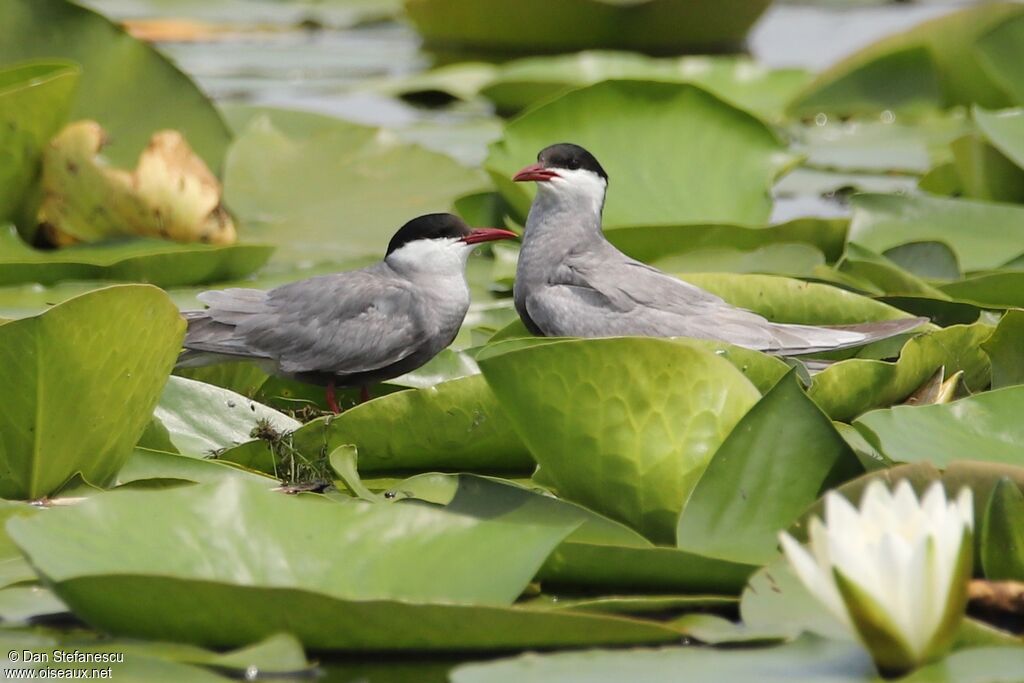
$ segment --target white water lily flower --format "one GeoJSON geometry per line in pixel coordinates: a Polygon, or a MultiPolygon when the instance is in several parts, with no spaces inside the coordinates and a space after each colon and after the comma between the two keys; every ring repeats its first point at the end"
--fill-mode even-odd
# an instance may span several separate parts
{"type": "Polygon", "coordinates": [[[792,568],[809,591],[861,640],[883,672],[902,672],[937,658],[947,651],[964,614],[972,565],[973,507],[971,489],[963,489],[954,501],[947,501],[942,484],[935,482],[920,501],[906,479],[900,482],[892,493],[881,481],[875,480],[866,487],[859,510],[837,492],[829,492],[825,499],[825,524],[815,517],[809,524],[809,545],[806,549],[785,532],[780,535],[782,546],[792,568]]]}

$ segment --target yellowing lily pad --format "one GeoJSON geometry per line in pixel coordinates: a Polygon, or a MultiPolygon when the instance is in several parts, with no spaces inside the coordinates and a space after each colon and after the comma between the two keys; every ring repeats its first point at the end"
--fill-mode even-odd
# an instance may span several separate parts
{"type": "Polygon", "coordinates": [[[43,199],[38,218],[43,230],[54,243],[92,242],[115,236],[129,235],[214,244],[231,244],[237,239],[233,221],[221,204],[221,189],[219,181],[193,152],[180,132],[169,130],[156,133],[139,159],[138,165],[132,173],[112,167],[98,155],[106,142],[106,132],[94,121],[79,121],[68,126],[52,141],[44,154],[42,184],[43,199]]]}

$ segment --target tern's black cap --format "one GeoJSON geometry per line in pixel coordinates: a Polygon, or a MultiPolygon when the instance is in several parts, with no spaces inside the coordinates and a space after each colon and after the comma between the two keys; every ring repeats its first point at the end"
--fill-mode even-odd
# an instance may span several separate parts
{"type": "Polygon", "coordinates": [[[608,177],[602,166],[592,154],[582,147],[571,143],[559,143],[545,148],[538,154],[537,161],[548,168],[561,168],[571,170],[583,169],[591,171],[607,181],[608,177]]]}
{"type": "Polygon", "coordinates": [[[452,214],[446,213],[425,214],[411,220],[401,227],[395,234],[388,245],[387,254],[389,254],[410,242],[422,239],[462,238],[469,234],[471,229],[463,220],[452,214]]]}

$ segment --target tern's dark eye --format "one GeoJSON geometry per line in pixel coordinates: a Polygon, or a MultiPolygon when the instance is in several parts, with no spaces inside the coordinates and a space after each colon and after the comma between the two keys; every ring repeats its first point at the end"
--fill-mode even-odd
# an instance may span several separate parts
{"type": "Polygon", "coordinates": [[[570,170],[578,170],[580,167],[580,161],[574,158],[569,160],[567,165],[570,170]]]}

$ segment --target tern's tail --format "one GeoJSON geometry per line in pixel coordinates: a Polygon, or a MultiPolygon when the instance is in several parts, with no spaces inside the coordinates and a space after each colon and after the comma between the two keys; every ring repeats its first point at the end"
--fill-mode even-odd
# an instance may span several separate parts
{"type": "Polygon", "coordinates": [[[772,329],[779,342],[779,348],[773,352],[780,355],[801,355],[860,346],[908,332],[928,322],[928,318],[916,317],[849,325],[842,325],[822,327],[787,324],[773,324],[772,329]]]}

